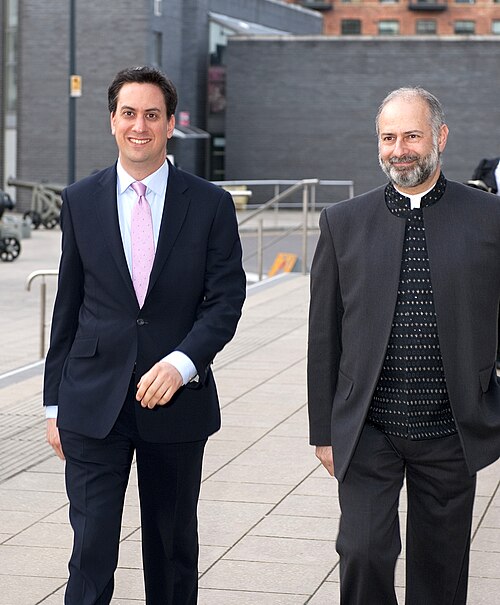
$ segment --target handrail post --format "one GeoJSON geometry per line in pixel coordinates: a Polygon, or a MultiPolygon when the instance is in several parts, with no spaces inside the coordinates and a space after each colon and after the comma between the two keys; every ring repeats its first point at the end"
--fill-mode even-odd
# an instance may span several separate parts
{"type": "Polygon", "coordinates": [[[39,351],[40,359],[43,359],[45,355],[45,332],[46,302],[46,283],[45,278],[43,275],[40,287],[40,349],[39,351]]]}
{"type": "Polygon", "coordinates": [[[311,197],[310,204],[310,209],[313,214],[313,218],[314,217],[314,213],[316,210],[316,191],[317,193],[316,183],[311,184],[310,197],[311,197]]]}
{"type": "Polygon", "coordinates": [[[46,324],[45,320],[46,316],[46,300],[47,286],[45,278],[47,276],[58,276],[58,269],[49,269],[47,270],[38,270],[31,273],[28,277],[26,283],[26,288],[29,292],[31,288],[31,282],[35,279],[39,277],[42,279],[40,290],[40,307],[39,330],[40,336],[39,351],[41,360],[45,357],[45,332],[46,324]]]}
{"type": "Polygon", "coordinates": [[[258,221],[257,242],[257,256],[258,278],[259,282],[262,281],[263,275],[263,219],[259,217],[258,221]]]}
{"type": "Polygon", "coordinates": [[[303,185],[303,194],[302,198],[303,206],[303,229],[302,252],[302,274],[305,275],[307,274],[307,248],[308,226],[308,215],[309,193],[309,184],[305,183],[303,185]]]}

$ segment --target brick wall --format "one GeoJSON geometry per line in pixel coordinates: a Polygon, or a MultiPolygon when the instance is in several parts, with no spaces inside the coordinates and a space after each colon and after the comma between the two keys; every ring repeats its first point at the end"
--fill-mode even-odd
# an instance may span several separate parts
{"type": "MultiPolygon", "coordinates": [[[[378,0],[353,0],[347,3],[340,0],[330,0],[333,9],[320,12],[324,19],[324,33],[328,35],[340,35],[342,19],[360,19],[362,23],[362,35],[378,35],[378,24],[380,20],[398,20],[400,28],[400,35],[414,35],[416,31],[416,21],[422,19],[437,21],[437,35],[449,35],[454,34],[454,23],[458,20],[471,20],[476,22],[475,35],[488,35],[492,33],[492,20],[500,20],[500,4],[489,0],[477,0],[471,4],[456,3],[455,0],[436,0],[435,4],[443,5],[446,10],[434,11],[417,11],[409,9],[410,0],[405,0],[390,2],[382,2],[378,0]]],[[[303,5],[302,0],[286,0],[295,5],[303,5]]]]}

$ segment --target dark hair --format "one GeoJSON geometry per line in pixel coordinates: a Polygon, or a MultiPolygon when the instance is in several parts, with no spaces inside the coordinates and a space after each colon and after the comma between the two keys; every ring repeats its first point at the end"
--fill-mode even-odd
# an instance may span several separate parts
{"type": "Polygon", "coordinates": [[[175,112],[178,98],[176,89],[174,85],[168,77],[155,67],[149,66],[140,66],[125,69],[118,72],[108,89],[108,106],[110,113],[115,113],[117,106],[117,102],[119,93],[123,85],[129,83],[144,83],[156,85],[160,88],[163,94],[167,111],[167,117],[170,118],[175,112]]]}

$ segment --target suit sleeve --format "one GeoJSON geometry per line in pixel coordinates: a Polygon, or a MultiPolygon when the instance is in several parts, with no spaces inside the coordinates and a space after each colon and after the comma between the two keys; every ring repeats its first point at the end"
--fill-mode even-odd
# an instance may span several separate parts
{"type": "MultiPolygon", "coordinates": [[[[209,367],[215,356],[234,336],[246,293],[246,278],[242,265],[242,252],[233,200],[227,192],[222,192],[211,227],[208,240],[205,272],[204,297],[199,308],[196,320],[191,330],[177,348],[192,360],[197,370],[201,384],[205,380],[209,367]]],[[[190,387],[195,388],[197,383],[188,383],[190,387]]]]}
{"type": "Polygon", "coordinates": [[[50,345],[45,364],[44,385],[44,405],[58,405],[58,391],[64,364],[72,345],[78,324],[79,313],[83,297],[83,273],[81,261],[76,244],[70,212],[65,191],[64,190],[62,195],[63,203],[61,209],[62,251],[59,268],[58,287],[54,307],[51,330],[50,345]]]}
{"type": "Polygon", "coordinates": [[[311,445],[331,445],[331,415],[342,348],[341,329],[343,310],[340,289],[338,267],[334,244],[326,210],[320,215],[320,235],[311,268],[311,290],[309,320],[307,377],[310,441],[311,445]]]}

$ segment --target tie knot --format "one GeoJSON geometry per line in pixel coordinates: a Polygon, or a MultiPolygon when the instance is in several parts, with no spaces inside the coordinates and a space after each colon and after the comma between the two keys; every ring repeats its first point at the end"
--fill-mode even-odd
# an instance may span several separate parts
{"type": "Polygon", "coordinates": [[[143,197],[145,196],[145,193],[147,188],[145,184],[140,181],[136,181],[131,184],[131,186],[138,196],[143,197]]]}

